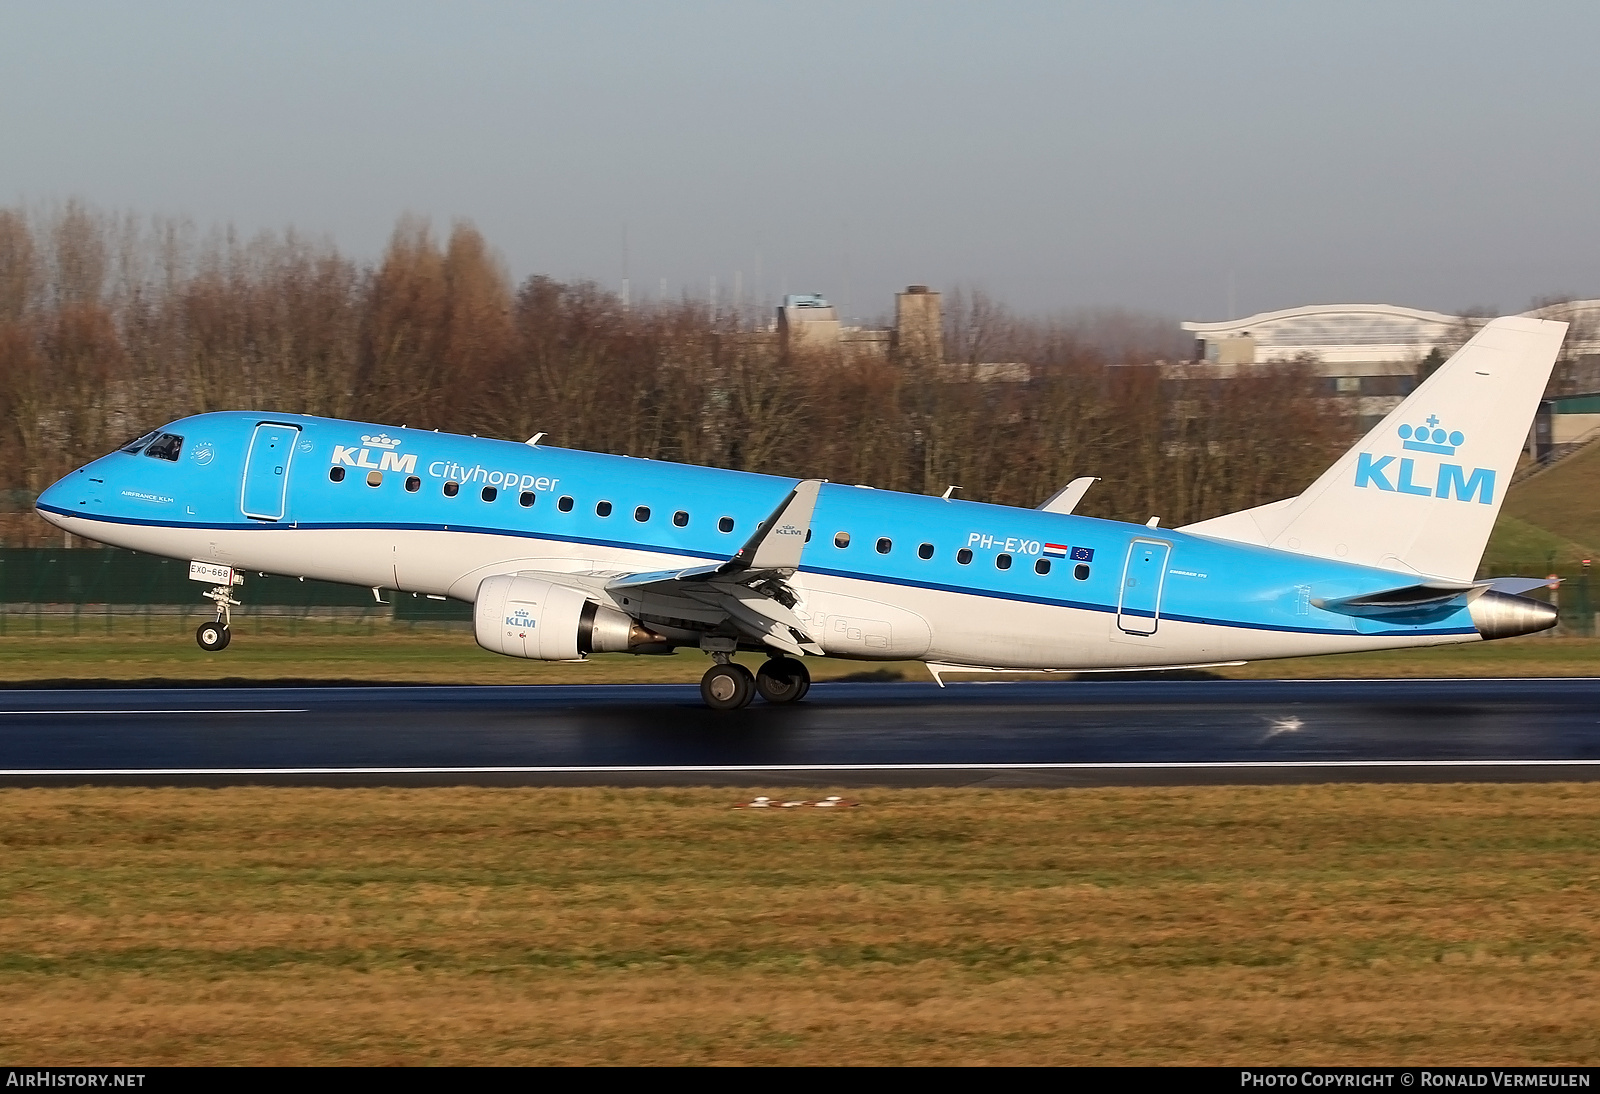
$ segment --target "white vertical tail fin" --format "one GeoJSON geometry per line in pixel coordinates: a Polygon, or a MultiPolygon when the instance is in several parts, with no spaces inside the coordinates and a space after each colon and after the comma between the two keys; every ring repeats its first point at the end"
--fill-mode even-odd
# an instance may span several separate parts
{"type": "Polygon", "coordinates": [[[1568,324],[1520,317],[1495,318],[1300,496],[1189,525],[1182,531],[1427,576],[1472,581],[1564,337],[1568,324]]]}

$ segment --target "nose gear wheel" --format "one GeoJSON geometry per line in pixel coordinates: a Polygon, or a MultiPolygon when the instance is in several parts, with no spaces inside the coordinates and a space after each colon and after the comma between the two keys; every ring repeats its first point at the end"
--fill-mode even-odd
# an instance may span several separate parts
{"type": "Polygon", "coordinates": [[[201,648],[209,652],[216,652],[226,648],[231,640],[231,628],[225,624],[218,621],[210,621],[202,623],[197,629],[196,634],[197,642],[201,648]]]}

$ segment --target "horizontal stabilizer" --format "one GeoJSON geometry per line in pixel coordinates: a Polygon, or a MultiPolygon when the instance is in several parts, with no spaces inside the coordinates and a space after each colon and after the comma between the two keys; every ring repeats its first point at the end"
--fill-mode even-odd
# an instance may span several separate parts
{"type": "Polygon", "coordinates": [[[1408,585],[1357,596],[1332,599],[1312,599],[1312,605],[1323,610],[1354,616],[1379,617],[1433,610],[1455,609],[1472,604],[1491,592],[1501,596],[1519,597],[1526,592],[1552,585],[1549,579],[1519,577],[1507,577],[1472,583],[1457,583],[1438,581],[1408,585]]]}
{"type": "Polygon", "coordinates": [[[1537,589],[1558,586],[1563,579],[1520,577],[1502,577],[1493,579],[1487,582],[1489,588],[1500,593],[1519,596],[1537,589]]]}
{"type": "Polygon", "coordinates": [[[1332,599],[1312,599],[1312,605],[1323,610],[1354,616],[1379,617],[1464,606],[1477,595],[1488,590],[1489,585],[1459,584],[1444,582],[1430,582],[1399,587],[1356,596],[1332,599]]]}

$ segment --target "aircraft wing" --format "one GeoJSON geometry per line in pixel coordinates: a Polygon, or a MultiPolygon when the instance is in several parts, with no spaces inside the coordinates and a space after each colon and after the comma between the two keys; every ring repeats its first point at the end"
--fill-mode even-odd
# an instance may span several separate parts
{"type": "Polygon", "coordinates": [[[798,567],[822,480],[802,480],[728,562],[685,569],[613,576],[604,582],[604,592],[624,611],[643,620],[679,621],[733,630],[736,635],[791,655],[822,655],[823,650],[792,609],[798,598],[788,582],[798,567]]]}

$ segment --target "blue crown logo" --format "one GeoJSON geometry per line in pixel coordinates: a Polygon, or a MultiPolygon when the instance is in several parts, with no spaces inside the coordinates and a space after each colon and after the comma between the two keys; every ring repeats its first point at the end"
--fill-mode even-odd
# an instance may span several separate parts
{"type": "Polygon", "coordinates": [[[1400,426],[1398,432],[1403,442],[1402,447],[1407,450],[1447,455],[1454,455],[1458,446],[1464,443],[1465,435],[1459,431],[1448,432],[1439,426],[1440,420],[1436,415],[1430,415],[1423,425],[1415,427],[1405,423],[1400,426]]]}

